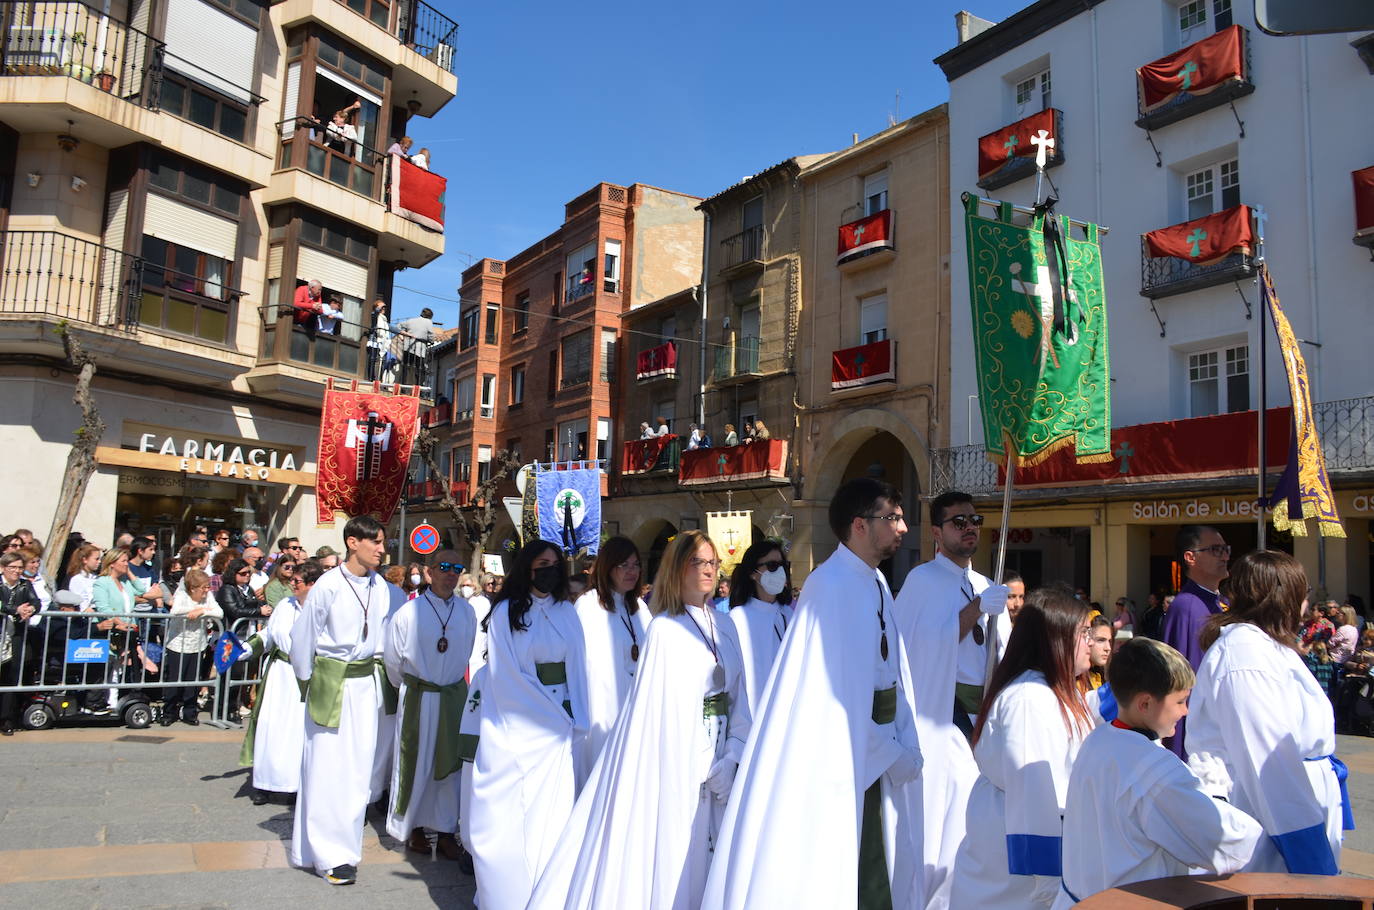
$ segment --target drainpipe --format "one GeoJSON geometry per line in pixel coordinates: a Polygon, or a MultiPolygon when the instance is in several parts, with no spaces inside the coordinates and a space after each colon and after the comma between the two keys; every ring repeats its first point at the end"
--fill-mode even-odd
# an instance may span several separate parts
{"type": "Polygon", "coordinates": [[[697,292],[700,306],[699,349],[700,370],[697,415],[698,426],[705,426],[705,404],[707,357],[708,284],[709,276],[709,253],[711,241],[711,216],[709,212],[704,212],[704,236],[701,281],[697,292]]]}

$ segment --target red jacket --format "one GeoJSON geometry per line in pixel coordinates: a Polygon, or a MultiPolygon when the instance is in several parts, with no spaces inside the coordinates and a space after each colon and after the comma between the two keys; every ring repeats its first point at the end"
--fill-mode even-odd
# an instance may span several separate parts
{"type": "Polygon", "coordinates": [[[296,290],[293,298],[294,315],[295,324],[305,324],[317,311],[322,301],[321,298],[311,298],[309,292],[309,284],[299,286],[296,290]]]}

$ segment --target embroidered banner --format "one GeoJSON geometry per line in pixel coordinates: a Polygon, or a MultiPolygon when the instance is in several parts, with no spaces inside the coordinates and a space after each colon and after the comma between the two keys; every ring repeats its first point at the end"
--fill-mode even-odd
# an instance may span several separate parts
{"type": "Polygon", "coordinates": [[[869,251],[894,248],[893,214],[892,210],[884,210],[874,214],[840,226],[838,234],[837,264],[869,251]]]}
{"type": "Polygon", "coordinates": [[[600,470],[595,467],[557,468],[549,466],[536,466],[539,534],[540,539],[554,543],[569,554],[585,548],[588,555],[595,555],[599,549],[601,526],[600,470]]]}
{"type": "Polygon", "coordinates": [[[1244,77],[1244,37],[1240,25],[1232,25],[1204,39],[1137,69],[1137,78],[1143,110],[1148,113],[1168,103],[1184,92],[1194,95],[1204,94],[1230,82],[1242,81],[1244,77]]]}
{"type": "Polygon", "coordinates": [[[404,395],[381,390],[379,383],[338,383],[331,377],[326,384],[321,417],[316,488],[317,518],[322,525],[332,525],[336,511],[351,517],[369,513],[385,524],[390,520],[404,490],[405,475],[418,425],[419,398],[416,389],[404,395]]]}
{"type": "Polygon", "coordinates": [[[752,542],[752,511],[706,512],[707,534],[716,545],[720,562],[720,574],[728,577],[739,563],[745,551],[752,542]]]}
{"type": "Polygon", "coordinates": [[[672,434],[657,436],[646,439],[630,440],[625,442],[623,447],[622,474],[639,474],[667,467],[666,457],[671,446],[680,438],[672,434]]]}
{"type": "Polygon", "coordinates": [[[690,450],[682,453],[678,480],[681,485],[698,485],[758,479],[785,481],[786,441],[771,439],[757,442],[728,447],[690,450]]]}
{"type": "Polygon", "coordinates": [[[440,232],[444,230],[445,212],[446,178],[411,163],[401,156],[393,154],[390,158],[390,208],[396,214],[431,230],[440,232]]]}
{"type": "Polygon", "coordinates": [[[672,342],[667,342],[640,352],[636,359],[636,380],[645,380],[658,377],[672,378],[676,376],[677,357],[677,346],[672,342]]]}
{"type": "Polygon", "coordinates": [[[1201,218],[1149,232],[1144,235],[1147,251],[1151,257],[1171,256],[1201,265],[1214,263],[1237,251],[1248,255],[1252,249],[1253,238],[1250,209],[1243,204],[1201,218]]]}
{"type": "Polygon", "coordinates": [[[855,388],[896,379],[893,353],[894,341],[884,340],[854,347],[838,350],[832,353],[832,391],[855,388]]]}
{"type": "Polygon", "coordinates": [[[1061,163],[1063,154],[1061,138],[1057,135],[1060,112],[1053,108],[1048,108],[981,137],[978,141],[978,171],[980,181],[988,179],[1017,159],[1035,159],[1037,147],[1030,139],[1043,130],[1056,141],[1053,149],[1047,156],[1046,166],[1050,167],[1061,163]]]}

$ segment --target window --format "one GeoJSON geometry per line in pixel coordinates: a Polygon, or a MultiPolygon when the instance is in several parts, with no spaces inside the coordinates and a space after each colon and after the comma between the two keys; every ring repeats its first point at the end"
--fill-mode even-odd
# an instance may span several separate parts
{"type": "Polygon", "coordinates": [[[602,382],[609,383],[614,382],[615,368],[616,332],[612,329],[602,328],[601,333],[601,369],[600,376],[602,382]]]}
{"type": "Polygon", "coordinates": [[[466,351],[477,343],[480,312],[475,306],[464,311],[460,319],[460,350],[466,351]]]}
{"type": "Polygon", "coordinates": [[[742,210],[741,230],[745,231],[762,227],[764,213],[763,206],[764,200],[762,196],[758,196],[744,203],[742,210]]]}
{"type": "Polygon", "coordinates": [[[523,366],[513,367],[511,371],[510,382],[510,406],[518,406],[523,402],[526,370],[523,366]]]}
{"type": "Polygon", "coordinates": [[[1248,344],[1188,354],[1188,369],[1190,404],[1190,416],[1196,417],[1249,410],[1250,405],[1248,344]]]}
{"type": "Polygon", "coordinates": [[[143,289],[138,321],[143,325],[226,345],[229,340],[231,298],[227,292],[231,264],[224,259],[148,235],[142,237],[143,289]]]}
{"type": "Polygon", "coordinates": [[[174,74],[169,70],[164,70],[159,103],[162,111],[206,128],[238,142],[244,142],[246,137],[247,108],[215,93],[201,88],[190,80],[174,74]]]}
{"type": "Polygon", "coordinates": [[[604,277],[604,292],[615,293],[619,291],[621,247],[621,242],[617,240],[607,240],[605,244],[604,265],[603,273],[604,277]]]}
{"type": "Polygon", "coordinates": [[[860,335],[862,344],[869,344],[887,339],[887,294],[877,294],[860,300],[860,335]]]}
{"type": "Polygon", "coordinates": [[[187,160],[164,155],[152,163],[149,169],[149,178],[151,185],[187,202],[212,209],[235,218],[239,217],[243,199],[247,194],[247,186],[239,181],[187,160]]]}
{"type": "Polygon", "coordinates": [[[1239,205],[1241,201],[1238,161],[1234,159],[1206,167],[1185,176],[1186,203],[1189,221],[1239,205]],[[1215,192],[1219,186],[1220,193],[1215,192]]]}
{"type": "Polygon", "coordinates": [[[592,339],[590,330],[584,330],[562,340],[562,362],[561,387],[566,388],[590,382],[591,374],[592,339]]]}
{"type": "Polygon", "coordinates": [[[1212,17],[1212,26],[1208,26],[1209,0],[1190,0],[1178,6],[1179,47],[1187,46],[1215,32],[1226,28],[1233,24],[1231,0],[1210,0],[1210,6],[1212,17]]]}
{"type": "Polygon", "coordinates": [[[596,458],[605,464],[609,464],[609,449],[612,436],[612,424],[610,418],[597,418],[596,458]]]}
{"type": "Polygon", "coordinates": [[[548,360],[547,375],[548,379],[547,398],[552,401],[555,397],[558,389],[558,352],[555,347],[548,352],[548,360]]]}
{"type": "Polygon", "coordinates": [[[1047,69],[1017,82],[1014,89],[1016,114],[1018,118],[1042,111],[1051,107],[1051,71],[1047,69]]]}
{"type": "Polygon", "coordinates": [[[302,208],[300,234],[302,241],[364,264],[370,264],[372,252],[377,243],[377,235],[325,214],[302,208]]]}
{"type": "Polygon", "coordinates": [[[346,5],[360,14],[368,18],[375,24],[384,29],[388,29],[390,17],[390,5],[383,0],[346,0],[346,5]]]}
{"type": "Polygon", "coordinates": [[[675,418],[675,401],[672,399],[666,399],[655,402],[653,409],[653,414],[655,419],[650,423],[657,430],[657,417],[664,417],[670,433],[675,432],[674,426],[675,418]]]}
{"type": "Polygon", "coordinates": [[[888,209],[888,170],[864,177],[863,197],[864,201],[864,216],[870,216],[888,209]]]}
{"type": "Polygon", "coordinates": [[[594,291],[596,276],[596,244],[594,242],[585,245],[568,256],[566,261],[567,287],[566,302],[570,304],[581,299],[594,291]]]}
{"type": "Polygon", "coordinates": [[[475,382],[475,376],[468,376],[458,380],[456,384],[455,401],[455,421],[468,420],[472,419],[473,413],[475,382]]]}
{"type": "Polygon", "coordinates": [[[555,272],[553,281],[552,304],[552,311],[556,313],[562,304],[563,288],[563,272],[555,272]]]}
{"type": "Polygon", "coordinates": [[[588,421],[585,417],[563,422],[558,425],[558,460],[565,461],[584,460],[588,458],[588,421]]]}
{"type": "Polygon", "coordinates": [[[488,481],[491,475],[492,447],[488,445],[479,445],[477,450],[478,472],[478,483],[484,483],[488,481]]]}
{"type": "Polygon", "coordinates": [[[490,418],[494,416],[495,390],[495,376],[491,374],[483,374],[482,379],[481,406],[481,417],[490,418]]]}
{"type": "Polygon", "coordinates": [[[487,303],[486,311],[485,344],[497,344],[499,337],[500,308],[498,304],[492,303],[487,303]]]}
{"type": "Polygon", "coordinates": [[[342,44],[333,36],[324,32],[318,32],[318,59],[332,68],[380,93],[385,91],[387,82],[384,67],[369,56],[351,47],[342,44]]]}
{"type": "Polygon", "coordinates": [[[453,450],[453,481],[461,483],[468,483],[471,478],[471,450],[467,447],[453,450]]]}
{"type": "Polygon", "coordinates": [[[668,316],[661,321],[659,333],[660,337],[660,343],[674,341],[676,338],[676,321],[674,316],[668,316]]]}
{"type": "Polygon", "coordinates": [[[519,464],[523,464],[523,460],[521,456],[521,441],[519,437],[511,437],[506,442],[506,449],[510,454],[513,460],[519,464]]]}
{"type": "Polygon", "coordinates": [[[514,307],[514,334],[519,334],[527,331],[529,323],[529,311],[530,303],[528,291],[519,295],[516,299],[514,307]]]}

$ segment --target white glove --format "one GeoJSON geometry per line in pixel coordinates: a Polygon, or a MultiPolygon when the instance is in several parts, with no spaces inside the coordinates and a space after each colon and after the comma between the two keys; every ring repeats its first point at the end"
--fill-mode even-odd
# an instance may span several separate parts
{"type": "Polygon", "coordinates": [[[923,765],[923,757],[918,749],[903,749],[902,753],[893,763],[886,772],[890,782],[894,786],[898,787],[916,780],[920,775],[923,765]]]}
{"type": "Polygon", "coordinates": [[[1006,610],[1009,588],[1005,585],[990,585],[980,593],[980,609],[983,614],[991,616],[1003,614],[1006,610]]]}
{"type": "Polygon", "coordinates": [[[252,649],[245,649],[240,653],[236,659],[236,662],[243,662],[249,660],[253,655],[252,649]]]}
{"type": "Polygon", "coordinates": [[[729,757],[725,757],[716,761],[711,768],[704,782],[704,786],[715,798],[719,802],[723,803],[727,801],[731,790],[737,769],[737,763],[729,757]]]}
{"type": "Polygon", "coordinates": [[[1187,763],[1189,769],[1199,781],[1203,792],[1214,798],[1228,799],[1232,788],[1232,780],[1223,760],[1211,753],[1190,753],[1187,763]]]}

